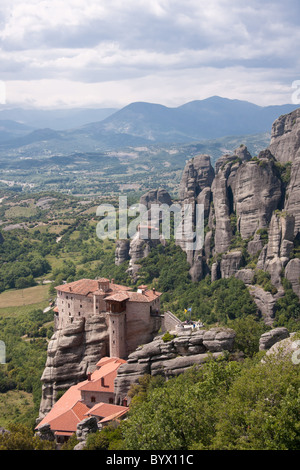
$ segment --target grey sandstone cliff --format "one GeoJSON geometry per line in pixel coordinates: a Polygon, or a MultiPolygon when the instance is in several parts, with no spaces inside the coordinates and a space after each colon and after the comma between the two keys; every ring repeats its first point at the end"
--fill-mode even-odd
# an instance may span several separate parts
{"type": "Polygon", "coordinates": [[[157,212],[157,207],[165,206],[172,206],[172,201],[170,195],[166,190],[162,189],[150,190],[141,197],[139,202],[141,209],[145,212],[141,212],[141,219],[138,230],[134,233],[130,239],[122,239],[116,241],[115,260],[115,265],[120,265],[126,261],[129,261],[128,271],[135,281],[138,277],[138,272],[140,268],[139,263],[140,260],[148,256],[152,248],[164,242],[163,237],[158,234],[157,238],[154,239],[152,231],[158,227],[161,219],[161,213],[157,212]]]}
{"type": "Polygon", "coordinates": [[[93,371],[100,358],[107,355],[108,349],[108,332],[105,317],[100,315],[96,315],[84,320],[77,321],[69,325],[65,328],[57,330],[52,337],[48,346],[46,365],[42,377],[42,398],[40,406],[40,412],[39,419],[43,418],[50,410],[56,401],[57,392],[66,390],[71,386],[85,379],[89,371],[93,371]]]}
{"type": "Polygon", "coordinates": [[[182,373],[187,369],[195,365],[200,365],[207,361],[212,357],[217,357],[225,353],[224,351],[233,351],[234,347],[235,333],[232,329],[226,328],[213,328],[209,330],[188,330],[176,331],[177,337],[165,343],[161,337],[156,338],[151,342],[140,347],[128,357],[127,363],[120,366],[115,381],[116,404],[119,404],[126,394],[127,394],[131,384],[138,383],[139,378],[145,374],[154,375],[161,375],[166,378],[172,377],[182,373]]]}
{"type": "Polygon", "coordinates": [[[298,258],[294,258],[289,261],[285,268],[285,276],[287,280],[291,283],[293,291],[298,297],[300,300],[300,259],[298,258]]]}
{"type": "Polygon", "coordinates": [[[274,157],[267,151],[259,153],[259,161],[252,161],[246,162],[239,167],[232,183],[234,196],[234,206],[237,218],[237,229],[243,239],[247,239],[254,235],[257,230],[263,228],[267,228],[272,216],[273,211],[278,208],[282,197],[281,187],[281,183],[275,173],[274,162],[274,157]]]}
{"type": "Polygon", "coordinates": [[[300,147],[300,108],[299,108],[289,114],[280,116],[273,124],[271,132],[271,140],[269,148],[272,153],[278,161],[282,163],[293,162],[295,159],[300,147]]]}
{"type": "Polygon", "coordinates": [[[295,218],[288,214],[279,212],[273,214],[268,233],[268,242],[262,250],[257,264],[257,268],[269,272],[271,276],[271,283],[279,290],[281,286],[281,273],[289,261],[293,246],[295,218]]]}

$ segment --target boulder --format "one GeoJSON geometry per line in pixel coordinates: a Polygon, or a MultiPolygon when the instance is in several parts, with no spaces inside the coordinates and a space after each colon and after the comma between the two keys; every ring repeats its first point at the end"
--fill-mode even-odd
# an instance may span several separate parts
{"type": "Polygon", "coordinates": [[[79,442],[74,448],[74,450],[83,450],[85,446],[87,438],[89,434],[97,432],[98,430],[97,420],[96,417],[92,416],[87,418],[83,420],[79,423],[77,425],[76,435],[77,439],[79,442]]]}
{"type": "Polygon", "coordinates": [[[227,328],[220,328],[216,327],[209,330],[204,333],[203,340],[203,344],[209,352],[220,352],[225,350],[228,351],[232,351],[234,346],[234,342],[236,334],[234,330],[227,328]]]}
{"type": "Polygon", "coordinates": [[[273,325],[275,315],[276,307],[276,298],[269,292],[265,291],[262,287],[258,286],[250,286],[249,291],[252,296],[254,301],[256,304],[258,310],[258,314],[262,316],[265,324],[271,326],[273,325]]]}
{"type": "Polygon", "coordinates": [[[281,327],[279,327],[271,330],[263,334],[260,338],[259,346],[259,350],[267,350],[271,348],[277,342],[289,337],[290,336],[288,331],[287,328],[281,327]]]}
{"type": "Polygon", "coordinates": [[[50,425],[46,423],[44,425],[40,426],[37,430],[36,435],[42,440],[55,441],[55,437],[54,433],[51,429],[50,425]]]}
{"type": "Polygon", "coordinates": [[[247,285],[251,285],[253,280],[254,274],[254,270],[249,268],[239,269],[235,274],[235,277],[243,282],[247,285]]]}
{"type": "MultiPolygon", "coordinates": [[[[277,360],[282,359],[289,357],[292,362],[296,365],[299,365],[300,361],[299,356],[300,358],[300,340],[296,338],[296,333],[291,333],[290,336],[277,342],[266,351],[266,357],[275,356],[277,360]]],[[[266,362],[264,357],[261,362],[266,362]]]]}

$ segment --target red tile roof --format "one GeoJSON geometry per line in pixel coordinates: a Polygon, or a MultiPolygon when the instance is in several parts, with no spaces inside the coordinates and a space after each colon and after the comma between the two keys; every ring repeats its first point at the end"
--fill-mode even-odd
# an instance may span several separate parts
{"type": "Polygon", "coordinates": [[[133,292],[131,287],[124,286],[112,283],[110,281],[108,290],[99,289],[99,282],[109,281],[105,279],[99,280],[82,279],[77,281],[76,281],[56,287],[56,290],[61,292],[77,294],[88,296],[98,295],[105,296],[105,300],[121,301],[128,300],[132,302],[151,302],[162,295],[161,293],[147,288],[147,286],[141,286],[137,288],[143,290],[143,292],[133,292]]]}
{"type": "Polygon", "coordinates": [[[101,420],[100,421],[101,424],[103,424],[107,422],[112,421],[114,419],[120,418],[121,416],[125,415],[128,411],[128,409],[126,410],[115,413],[114,414],[104,418],[101,420]]]}
{"type": "Polygon", "coordinates": [[[85,417],[86,413],[89,409],[85,404],[78,400],[71,409],[67,410],[49,422],[52,431],[59,431],[76,432],[77,428],[77,424],[82,421],[85,417]]]}
{"type": "Polygon", "coordinates": [[[107,291],[103,290],[104,289],[99,288],[99,283],[109,281],[105,279],[101,279],[95,280],[87,279],[83,279],[55,287],[57,291],[68,293],[78,294],[86,296],[91,293],[98,295],[103,295],[106,291],[111,293],[120,291],[125,291],[132,290],[132,288],[125,286],[120,285],[110,282],[109,282],[107,291]]]}
{"type": "Polygon", "coordinates": [[[123,414],[128,411],[128,407],[121,406],[119,405],[109,404],[101,402],[92,407],[89,411],[85,412],[87,416],[96,416],[103,419],[103,418],[107,418],[112,416],[119,415],[123,414]]]}
{"type": "Polygon", "coordinates": [[[109,300],[121,302],[129,299],[129,297],[127,293],[123,292],[117,292],[105,298],[106,301],[110,301],[109,300]]]}
{"type": "Polygon", "coordinates": [[[36,429],[44,424],[50,424],[51,429],[55,431],[57,430],[64,431],[71,431],[75,432],[77,424],[83,419],[84,419],[84,415],[89,409],[85,404],[81,402],[81,394],[78,388],[78,384],[70,387],[58,401],[54,405],[50,411],[43,419],[38,425],[36,429]]]}
{"type": "Polygon", "coordinates": [[[135,292],[128,292],[129,300],[129,301],[134,302],[151,302],[154,300],[155,300],[163,294],[161,293],[156,291],[150,290],[144,290],[143,293],[135,292]]]}
{"type": "Polygon", "coordinates": [[[61,433],[76,432],[77,424],[85,418],[86,414],[90,409],[82,400],[81,390],[104,391],[114,392],[114,379],[121,364],[126,363],[125,360],[113,357],[103,357],[97,364],[98,369],[91,374],[91,380],[82,381],[76,385],[70,387],[58,401],[54,405],[50,411],[35,428],[37,429],[44,424],[48,423],[53,431],[58,431],[61,433]],[[104,387],[101,386],[101,377],[104,377],[104,387]]]}
{"type": "MultiPolygon", "coordinates": [[[[102,363],[100,368],[93,372],[91,376],[91,380],[87,380],[81,383],[79,387],[80,391],[108,392],[114,393],[114,381],[117,375],[117,371],[121,364],[127,362],[118,358],[108,358],[111,359],[102,363]]],[[[100,364],[98,363],[97,366],[100,364]]]]}

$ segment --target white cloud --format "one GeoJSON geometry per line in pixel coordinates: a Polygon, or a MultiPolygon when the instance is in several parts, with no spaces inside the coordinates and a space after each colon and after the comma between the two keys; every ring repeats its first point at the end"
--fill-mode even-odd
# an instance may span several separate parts
{"type": "Polygon", "coordinates": [[[77,101],[91,103],[93,94],[97,91],[97,104],[107,100],[113,102],[118,96],[121,104],[139,100],[174,103],[181,100],[203,98],[203,92],[230,97],[244,97],[255,102],[269,100],[268,104],[288,101],[291,82],[300,78],[297,47],[300,37],[300,33],[296,19],[300,12],[297,0],[259,2],[255,0],[246,4],[236,0],[158,0],[65,0],[2,0],[0,7],[0,77],[13,92],[8,95],[8,102],[16,102],[16,97],[38,104],[65,102],[68,106],[77,101]],[[51,89],[51,96],[45,96],[41,91],[46,82],[51,89]],[[235,91],[235,96],[228,96],[229,90],[235,91]],[[18,91],[22,87],[25,93],[18,91]]]}

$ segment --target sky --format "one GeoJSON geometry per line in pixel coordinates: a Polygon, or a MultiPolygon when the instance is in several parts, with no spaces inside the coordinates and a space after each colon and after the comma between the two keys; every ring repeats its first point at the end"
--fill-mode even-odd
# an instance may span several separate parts
{"type": "Polygon", "coordinates": [[[299,0],[245,1],[235,0],[13,0],[1,0],[0,9],[0,104],[10,107],[16,106],[45,108],[104,107],[119,108],[136,101],[145,101],[175,107],[190,101],[203,99],[216,95],[232,99],[246,100],[262,106],[295,103],[296,92],[300,87],[300,4],[299,0]]]}

